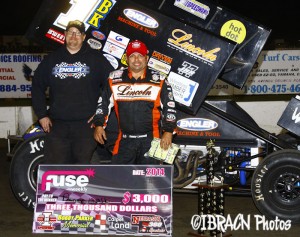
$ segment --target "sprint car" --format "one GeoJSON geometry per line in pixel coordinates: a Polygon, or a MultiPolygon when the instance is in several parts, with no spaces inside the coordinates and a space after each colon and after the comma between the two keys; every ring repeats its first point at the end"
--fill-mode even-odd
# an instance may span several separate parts
{"type": "MultiPolygon", "coordinates": [[[[289,219],[296,223],[300,221],[300,153],[298,149],[300,140],[298,136],[288,131],[277,136],[266,131],[259,127],[253,119],[234,101],[205,101],[196,115],[191,115],[178,110],[178,130],[173,142],[179,145],[180,149],[174,161],[174,171],[173,186],[175,192],[196,192],[193,183],[206,180],[206,162],[207,150],[206,145],[208,140],[213,140],[216,157],[214,164],[215,170],[215,182],[224,182],[230,186],[226,194],[251,196],[256,206],[261,213],[270,218],[279,217],[283,219],[289,219]]],[[[9,148],[8,154],[11,158],[10,179],[11,188],[17,200],[28,210],[33,210],[35,203],[36,182],[38,165],[43,163],[43,149],[45,134],[39,124],[35,123],[20,137],[8,136],[9,148]]],[[[98,146],[91,160],[91,164],[110,164],[111,151],[117,136],[116,129],[116,122],[112,119],[111,126],[107,127],[108,139],[106,146],[98,146]]]]}

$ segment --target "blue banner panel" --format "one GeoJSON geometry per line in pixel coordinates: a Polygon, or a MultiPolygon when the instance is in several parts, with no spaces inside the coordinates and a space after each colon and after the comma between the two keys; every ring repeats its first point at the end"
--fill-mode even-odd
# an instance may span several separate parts
{"type": "Polygon", "coordinates": [[[143,235],[168,236],[172,236],[172,218],[173,200],[172,193],[173,185],[172,181],[173,173],[173,167],[166,165],[63,165],[40,165],[38,172],[36,203],[33,222],[33,233],[74,234],[101,235],[127,235],[138,236],[143,235]]]}

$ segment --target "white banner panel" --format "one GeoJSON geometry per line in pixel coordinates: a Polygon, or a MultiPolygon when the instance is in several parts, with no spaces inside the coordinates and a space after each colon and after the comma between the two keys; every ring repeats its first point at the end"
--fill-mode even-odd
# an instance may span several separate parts
{"type": "Polygon", "coordinates": [[[235,89],[234,94],[258,95],[267,94],[300,94],[300,50],[273,50],[271,51],[262,51],[258,58],[257,62],[254,66],[243,89],[244,90],[235,89]]]}
{"type": "Polygon", "coordinates": [[[0,98],[31,98],[31,82],[35,71],[38,65],[43,58],[45,54],[0,54],[0,98]]]}

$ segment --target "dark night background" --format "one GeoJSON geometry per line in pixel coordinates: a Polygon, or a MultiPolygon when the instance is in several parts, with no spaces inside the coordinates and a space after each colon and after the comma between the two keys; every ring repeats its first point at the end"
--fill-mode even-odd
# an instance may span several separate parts
{"type": "MultiPolygon", "coordinates": [[[[239,14],[255,21],[263,25],[272,29],[269,41],[276,39],[282,39],[289,41],[300,43],[300,18],[299,9],[297,6],[296,1],[299,3],[299,0],[271,1],[261,0],[219,0],[214,2],[221,6],[223,6],[239,14]]],[[[20,0],[11,0],[2,2],[2,10],[0,15],[1,29],[0,33],[2,36],[7,35],[24,35],[40,6],[43,0],[32,0],[28,1],[20,0]]]]}

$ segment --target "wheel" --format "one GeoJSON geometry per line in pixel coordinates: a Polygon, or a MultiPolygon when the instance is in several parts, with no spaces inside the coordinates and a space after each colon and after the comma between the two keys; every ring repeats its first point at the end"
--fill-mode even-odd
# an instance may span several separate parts
{"type": "Polygon", "coordinates": [[[274,220],[277,215],[279,219],[290,220],[294,223],[300,223],[300,151],[289,149],[284,150],[276,151],[267,156],[257,167],[253,175],[251,186],[251,191],[254,203],[259,211],[268,218],[274,220]]]}
{"type": "MultiPolygon", "coordinates": [[[[39,164],[43,163],[44,157],[44,149],[43,149],[45,137],[45,133],[41,133],[37,135],[29,138],[20,144],[17,148],[11,162],[9,175],[11,188],[17,200],[28,210],[33,211],[35,206],[36,192],[37,173],[39,164]]],[[[99,148],[93,156],[94,160],[93,164],[110,163],[110,153],[103,148],[99,148]]]]}
{"type": "Polygon", "coordinates": [[[38,165],[42,163],[44,155],[43,150],[44,140],[45,134],[41,134],[34,137],[32,137],[26,140],[20,145],[18,147],[11,161],[9,179],[10,177],[10,185],[13,192],[16,198],[21,204],[23,206],[33,212],[35,203],[36,195],[36,185],[38,165]]]}

